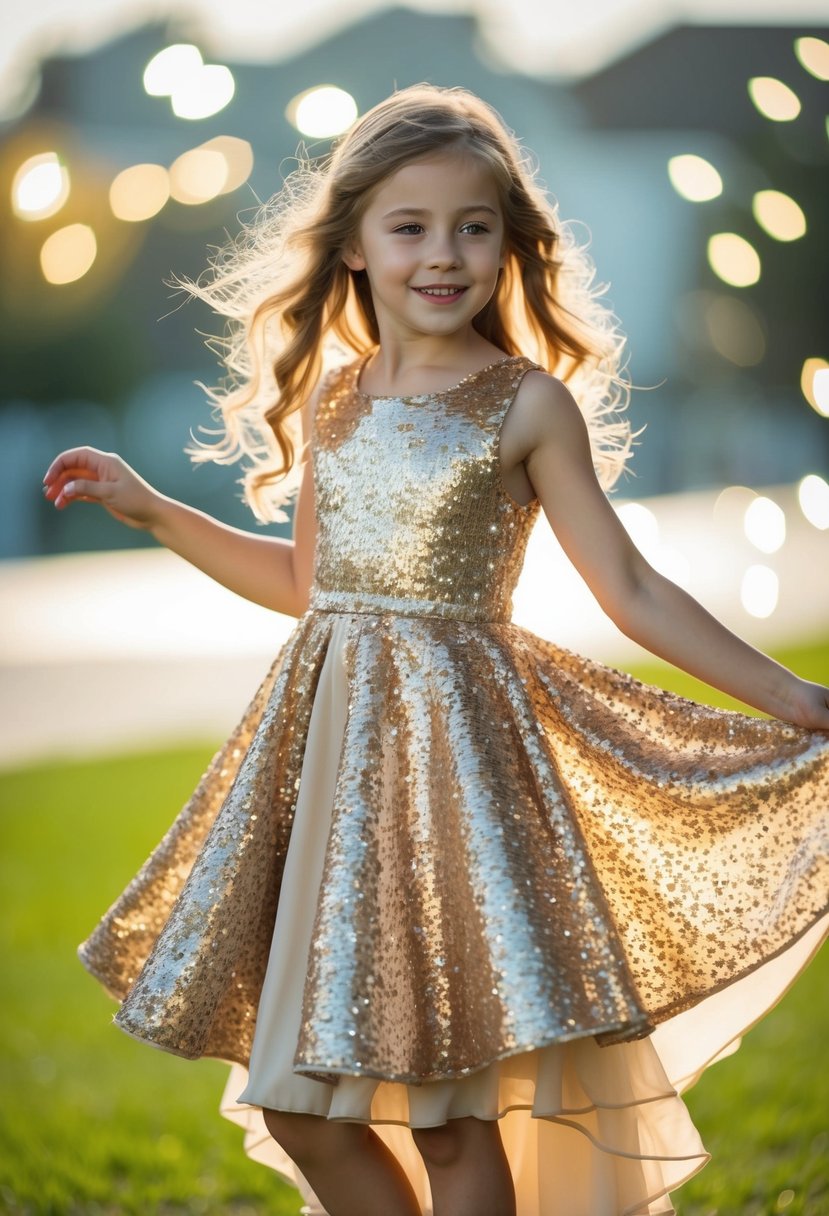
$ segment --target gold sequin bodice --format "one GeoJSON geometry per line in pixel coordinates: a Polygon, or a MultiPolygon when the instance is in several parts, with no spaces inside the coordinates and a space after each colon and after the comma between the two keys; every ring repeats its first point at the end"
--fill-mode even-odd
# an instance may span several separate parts
{"type": "Polygon", "coordinates": [[[527,542],[541,506],[537,499],[522,507],[506,491],[501,476],[498,446],[501,425],[525,373],[537,365],[525,358],[512,356],[472,374],[448,390],[406,398],[364,394],[358,386],[363,359],[332,372],[319,399],[311,440],[318,534],[311,608],[342,612],[390,612],[407,616],[437,616],[474,622],[511,620],[513,592],[523,563],[527,542]]]}

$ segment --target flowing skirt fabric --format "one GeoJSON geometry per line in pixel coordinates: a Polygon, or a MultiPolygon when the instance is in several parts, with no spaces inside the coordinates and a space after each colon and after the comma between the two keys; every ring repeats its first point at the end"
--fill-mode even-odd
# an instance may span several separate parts
{"type": "Polygon", "coordinates": [[[253,1159],[273,1168],[301,1192],[304,1213],[321,1216],[325,1211],[295,1164],[266,1132],[262,1107],[371,1124],[402,1164],[425,1216],[432,1214],[428,1176],[409,1129],[434,1126],[464,1116],[498,1121],[516,1189],[518,1216],[663,1216],[674,1211],[669,1194],[710,1159],[680,1094],[696,1081],[707,1066],[738,1048],[741,1034],[773,1006],[818,948],[829,928],[829,916],[817,921],[785,951],[692,1007],[662,1022],[649,1037],[602,1047],[589,1035],[502,1057],[468,1076],[409,1084],[366,1076],[340,1076],[336,1085],[294,1071],[294,1058],[302,1022],[303,992],[331,821],[331,810],[348,712],[349,683],[343,652],[348,630],[346,618],[335,619],[314,697],[303,762],[298,802],[286,858],[270,956],[259,1005],[249,1069],[233,1063],[220,1108],[223,1115],[245,1129],[245,1151],[253,1159]]]}

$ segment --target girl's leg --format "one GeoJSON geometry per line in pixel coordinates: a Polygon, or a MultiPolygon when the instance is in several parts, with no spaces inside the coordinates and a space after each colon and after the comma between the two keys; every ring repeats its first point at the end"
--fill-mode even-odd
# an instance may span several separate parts
{"type": "Polygon", "coordinates": [[[420,1208],[400,1162],[367,1124],[331,1121],[322,1116],[264,1109],[263,1114],[268,1131],[297,1165],[330,1216],[420,1216],[420,1208]]]}
{"type": "Polygon", "coordinates": [[[434,1216],[515,1216],[515,1197],[513,1181],[501,1140],[498,1120],[486,1121],[470,1117],[449,1120],[446,1124],[434,1127],[412,1129],[414,1141],[424,1161],[430,1181],[434,1216]]]}

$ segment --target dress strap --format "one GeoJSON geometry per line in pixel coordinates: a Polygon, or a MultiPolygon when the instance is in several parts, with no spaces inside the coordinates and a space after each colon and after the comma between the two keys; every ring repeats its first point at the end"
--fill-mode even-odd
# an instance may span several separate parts
{"type": "Polygon", "coordinates": [[[480,416],[497,440],[506,415],[516,396],[522,381],[527,373],[534,370],[543,371],[542,367],[530,358],[523,356],[513,356],[488,368],[485,393],[481,394],[482,402],[486,409],[486,415],[480,416]]]}

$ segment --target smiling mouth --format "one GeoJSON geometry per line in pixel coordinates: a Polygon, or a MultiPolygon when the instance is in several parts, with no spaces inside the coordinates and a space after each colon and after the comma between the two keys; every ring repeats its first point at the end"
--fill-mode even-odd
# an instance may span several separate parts
{"type": "Polygon", "coordinates": [[[468,288],[460,286],[435,286],[433,287],[417,287],[413,289],[419,294],[435,298],[454,298],[464,293],[468,288]]]}

